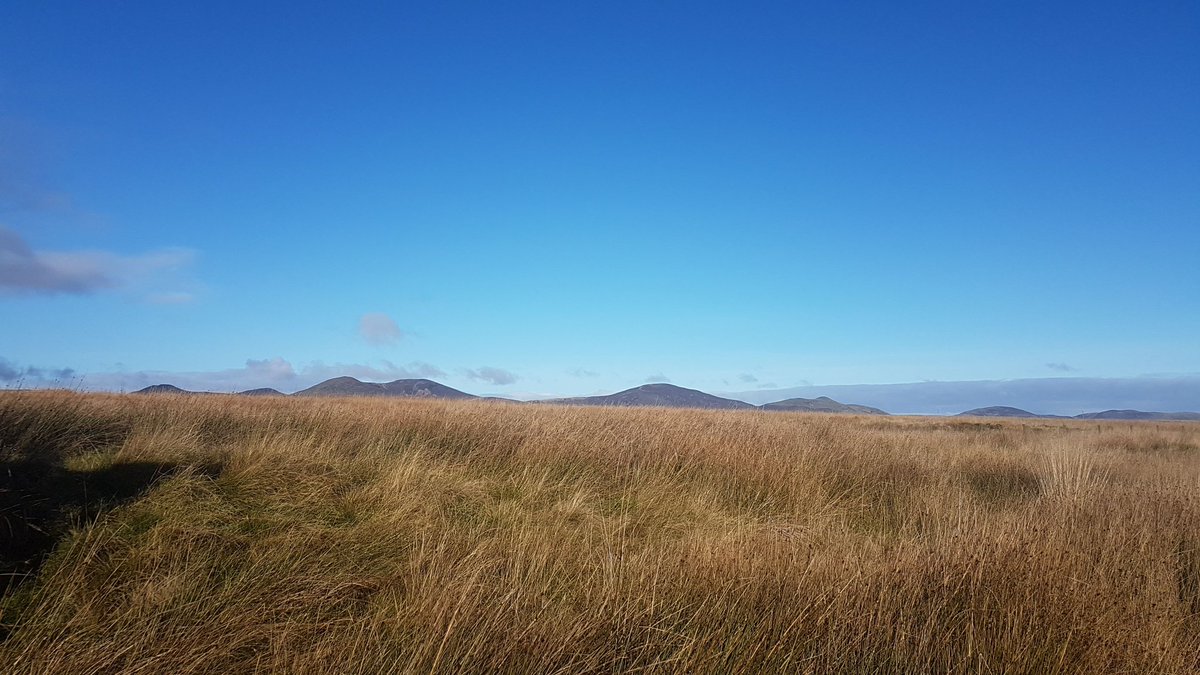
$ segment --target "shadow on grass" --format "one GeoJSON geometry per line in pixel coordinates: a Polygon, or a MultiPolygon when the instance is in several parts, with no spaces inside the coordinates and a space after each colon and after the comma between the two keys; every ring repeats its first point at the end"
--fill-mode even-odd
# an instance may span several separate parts
{"type": "MultiPolygon", "coordinates": [[[[94,519],[107,510],[137,498],[158,480],[182,469],[183,465],[142,462],[121,463],[93,471],[73,471],[53,462],[30,460],[0,461],[0,597],[5,596],[24,579],[33,577],[61,538],[73,524],[94,519]]],[[[220,472],[220,466],[201,466],[192,468],[215,478],[220,472]]]]}

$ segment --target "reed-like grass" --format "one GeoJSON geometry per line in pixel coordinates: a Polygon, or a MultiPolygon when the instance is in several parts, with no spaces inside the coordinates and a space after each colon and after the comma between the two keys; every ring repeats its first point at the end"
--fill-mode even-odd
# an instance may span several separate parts
{"type": "Polygon", "coordinates": [[[788,672],[1195,673],[1200,666],[1200,424],[959,420],[649,409],[609,409],[418,400],[83,395],[59,392],[16,392],[0,395],[0,471],[46,470],[55,480],[93,490],[50,509],[22,504],[56,483],[13,479],[0,523],[15,533],[33,517],[57,542],[45,560],[9,560],[12,573],[29,572],[2,600],[0,670],[7,673],[788,672]]]}

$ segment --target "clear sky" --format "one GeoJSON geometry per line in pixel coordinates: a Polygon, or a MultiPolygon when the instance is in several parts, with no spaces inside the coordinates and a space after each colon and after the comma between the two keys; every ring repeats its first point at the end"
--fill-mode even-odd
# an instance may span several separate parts
{"type": "Polygon", "coordinates": [[[261,3],[9,2],[0,23],[0,377],[51,380],[60,374],[112,389],[158,379],[228,390],[244,384],[292,390],[342,372],[376,380],[423,374],[473,392],[522,396],[613,391],[656,379],[717,392],[816,385],[1056,377],[1122,378],[1200,372],[1200,3],[1188,2],[827,2],[261,3]]]}

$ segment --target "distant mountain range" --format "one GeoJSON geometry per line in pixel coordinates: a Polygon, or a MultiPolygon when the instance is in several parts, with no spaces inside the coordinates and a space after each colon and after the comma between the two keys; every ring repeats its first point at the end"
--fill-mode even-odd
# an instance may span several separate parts
{"type": "Polygon", "coordinates": [[[1100,412],[1086,413],[1074,416],[1079,419],[1126,420],[1167,420],[1200,421],[1200,413],[1190,412],[1177,412],[1173,413],[1155,412],[1147,412],[1135,410],[1109,410],[1100,412]]]}
{"type": "Polygon", "coordinates": [[[1100,412],[1083,413],[1072,417],[1067,416],[1038,414],[1017,408],[1005,406],[994,406],[992,407],[978,408],[960,413],[955,416],[966,417],[995,417],[1018,418],[1108,420],[1149,420],[1172,421],[1200,421],[1200,413],[1188,412],[1147,412],[1135,410],[1111,410],[1100,412]]]}
{"type": "MultiPolygon", "coordinates": [[[[609,395],[550,399],[537,402],[544,404],[592,406],[639,407],[660,407],[727,410],[758,409],[765,411],[875,415],[889,415],[885,411],[864,405],[844,404],[824,396],[816,398],[792,398],[757,406],[739,400],[720,397],[701,391],[664,383],[643,385],[609,395]]],[[[481,398],[428,379],[401,379],[384,383],[364,382],[352,377],[336,377],[295,393],[291,396],[318,397],[413,397],[463,400],[472,399],[505,401],[515,403],[520,401],[490,397],[481,398]]],[[[1109,410],[1078,415],[1073,419],[1122,420],[1200,420],[1200,413],[1184,412],[1177,413],[1147,412],[1132,410],[1109,410]]],[[[976,417],[1033,418],[1064,418],[1056,415],[1043,415],[1008,406],[992,406],[965,411],[957,416],[976,417]]],[[[156,384],[134,392],[138,394],[205,394],[209,392],[191,392],[169,384],[156,384]]],[[[238,392],[245,396],[288,396],[274,389],[261,388],[238,392]]]]}

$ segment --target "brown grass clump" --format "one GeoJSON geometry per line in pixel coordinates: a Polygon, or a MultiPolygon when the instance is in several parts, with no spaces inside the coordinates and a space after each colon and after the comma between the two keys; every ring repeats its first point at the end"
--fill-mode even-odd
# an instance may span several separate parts
{"type": "Polygon", "coordinates": [[[605,409],[412,400],[82,395],[58,392],[17,392],[0,395],[0,551],[10,583],[0,604],[0,671],[18,673],[763,672],[1194,673],[1200,665],[1200,425],[1183,423],[994,422],[654,409],[605,409]]]}

